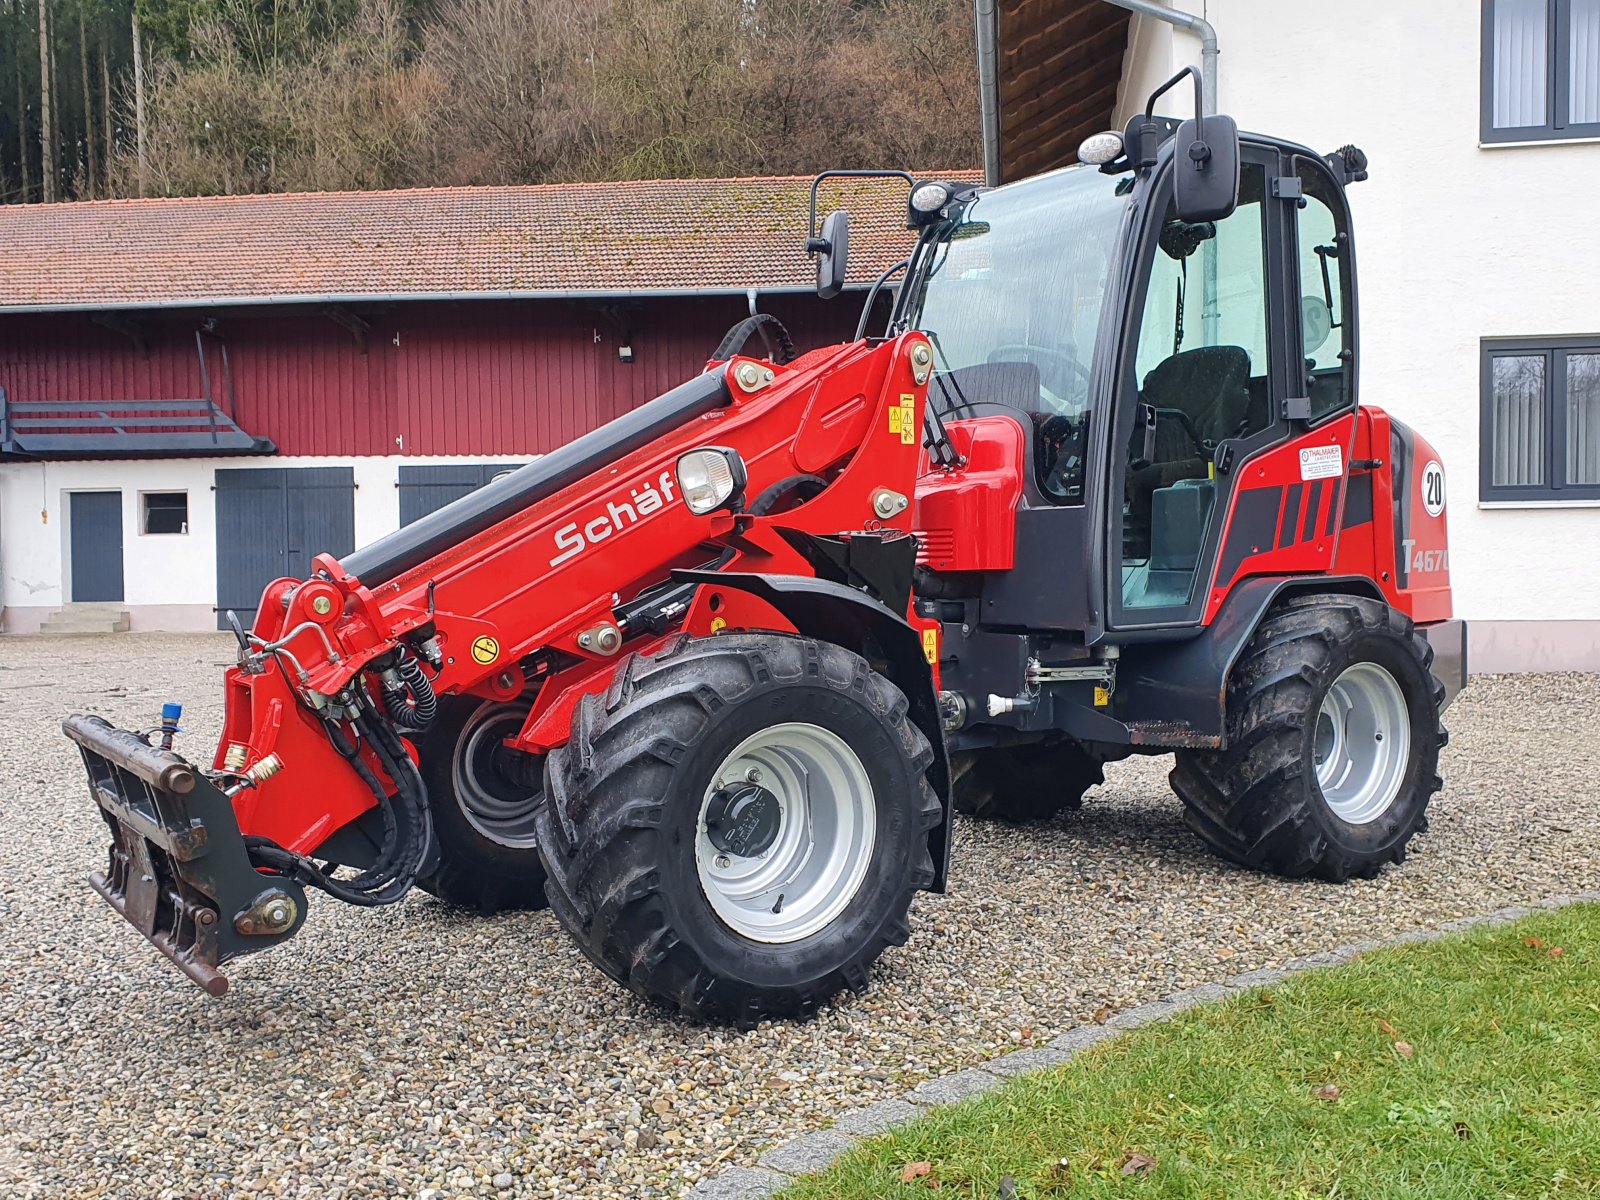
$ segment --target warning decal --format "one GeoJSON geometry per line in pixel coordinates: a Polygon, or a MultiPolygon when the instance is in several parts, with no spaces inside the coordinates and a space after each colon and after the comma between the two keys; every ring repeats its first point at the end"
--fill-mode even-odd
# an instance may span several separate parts
{"type": "Polygon", "coordinates": [[[471,653],[474,661],[485,666],[498,658],[500,650],[498,641],[494,637],[485,635],[475,639],[471,647],[471,653]]]}
{"type": "Polygon", "coordinates": [[[1343,471],[1342,449],[1336,445],[1303,448],[1299,451],[1301,480],[1309,480],[1342,476],[1343,471]]]}
{"type": "Polygon", "coordinates": [[[902,444],[914,444],[916,440],[915,405],[916,401],[913,393],[904,393],[900,395],[899,416],[897,422],[892,409],[890,425],[892,431],[898,428],[901,438],[902,444]]]}

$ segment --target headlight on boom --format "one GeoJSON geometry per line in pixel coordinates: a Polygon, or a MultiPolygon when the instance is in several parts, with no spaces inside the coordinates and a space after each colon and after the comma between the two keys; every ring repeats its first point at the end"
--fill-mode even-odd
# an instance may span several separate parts
{"type": "Polygon", "coordinates": [[[747,477],[746,468],[737,452],[729,447],[700,447],[684,454],[677,460],[676,471],[681,494],[687,507],[696,515],[705,515],[722,508],[736,508],[742,504],[747,477]]]}

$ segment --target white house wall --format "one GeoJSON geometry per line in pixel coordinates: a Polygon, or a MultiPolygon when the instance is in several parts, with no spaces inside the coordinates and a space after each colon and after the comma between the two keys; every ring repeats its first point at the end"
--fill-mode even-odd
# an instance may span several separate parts
{"type": "Polygon", "coordinates": [[[214,473],[217,468],[353,467],[355,480],[354,507],[356,545],[363,545],[399,527],[398,467],[484,462],[484,457],[297,457],[99,461],[9,464],[0,468],[0,633],[34,633],[49,614],[62,608],[71,594],[68,493],[121,489],[124,568],[124,607],[134,629],[179,631],[214,629],[217,573],[214,473]],[[188,492],[189,533],[151,536],[140,533],[140,492],[188,492]]]}
{"type": "MultiPolygon", "coordinates": [[[[1343,0],[1329,5],[1283,0],[1211,0],[1189,6],[1214,24],[1219,37],[1219,107],[1246,128],[1272,133],[1326,152],[1352,142],[1369,154],[1372,177],[1350,189],[1358,257],[1362,399],[1388,410],[1423,433],[1441,453],[1447,470],[1455,613],[1473,623],[1474,670],[1514,670],[1541,667],[1600,668],[1600,502],[1553,507],[1482,505],[1478,501],[1480,341],[1489,338],[1600,334],[1600,142],[1480,148],[1480,0],[1343,0]]],[[[1154,30],[1149,18],[1136,18],[1120,103],[1122,120],[1141,107],[1148,92],[1186,63],[1199,63],[1199,40],[1181,31],[1154,30]]],[[[1164,110],[1188,116],[1187,100],[1164,110]]]]}

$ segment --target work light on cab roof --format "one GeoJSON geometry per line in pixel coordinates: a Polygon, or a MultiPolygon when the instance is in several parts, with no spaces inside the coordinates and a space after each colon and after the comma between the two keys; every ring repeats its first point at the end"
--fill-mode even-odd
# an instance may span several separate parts
{"type": "Polygon", "coordinates": [[[1078,149],[1078,158],[1081,163],[1092,165],[1101,165],[1113,161],[1122,155],[1125,148],[1125,143],[1121,132],[1110,130],[1091,135],[1083,140],[1078,149]]]}

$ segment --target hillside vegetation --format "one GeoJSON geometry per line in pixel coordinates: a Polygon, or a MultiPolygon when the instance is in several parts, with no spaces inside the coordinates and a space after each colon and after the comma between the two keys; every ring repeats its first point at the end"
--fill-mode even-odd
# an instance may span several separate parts
{"type": "Polygon", "coordinates": [[[971,166],[980,159],[971,0],[0,0],[0,199],[9,202],[119,197],[809,172],[833,166],[971,166]]]}

